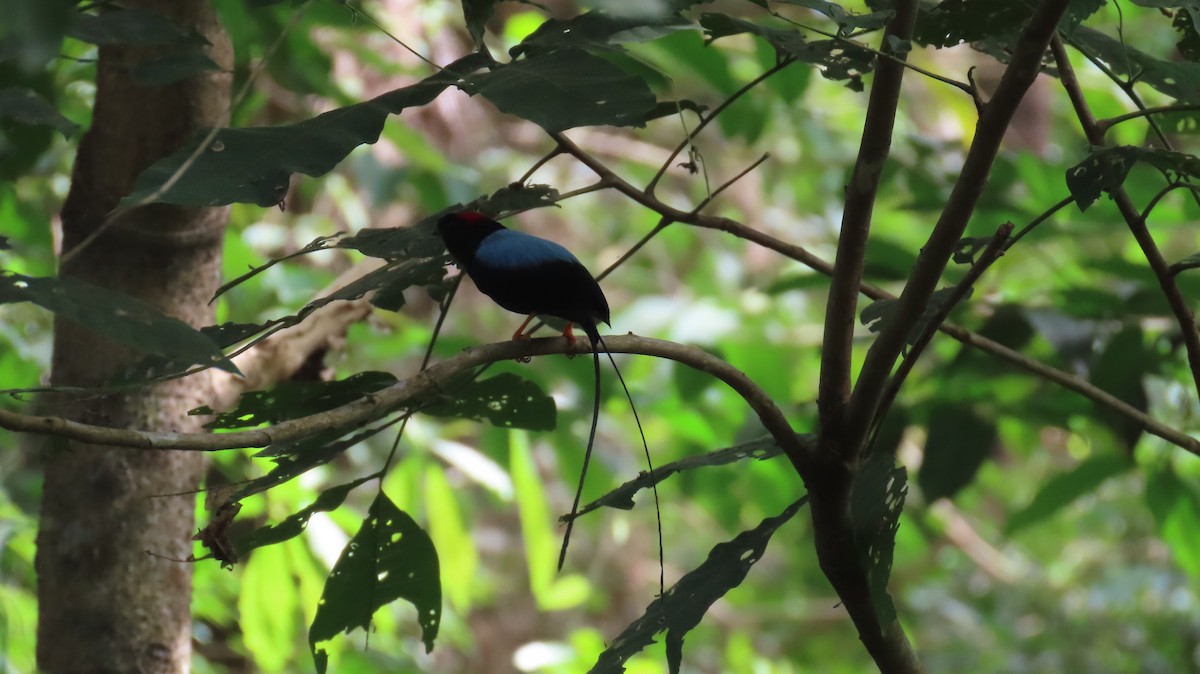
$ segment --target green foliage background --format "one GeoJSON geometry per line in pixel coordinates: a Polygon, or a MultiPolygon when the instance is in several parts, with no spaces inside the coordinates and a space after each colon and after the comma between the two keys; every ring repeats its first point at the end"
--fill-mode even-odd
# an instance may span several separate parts
{"type": "MultiPolygon", "coordinates": [[[[914,477],[897,536],[890,589],[899,615],[930,671],[1173,672],[1200,670],[1200,462],[1085,400],[940,337],[903,390],[884,436],[914,477]]],[[[603,508],[583,518],[563,573],[553,563],[590,419],[591,362],[554,357],[492,368],[537,383],[558,405],[554,430],[513,430],[462,419],[417,415],[409,423],[382,491],[429,534],[440,561],[442,613],[436,648],[426,655],[415,608],[397,601],[375,613],[368,644],[361,631],[326,642],[332,671],[585,671],[657,593],[655,514],[645,491],[630,512],[603,508]]],[[[787,56],[801,59],[733,102],[684,157],[698,172],[673,167],[659,191],[662,199],[687,209],[765,153],[771,157],[710,207],[830,260],[834,254],[844,186],[857,149],[866,95],[810,65],[827,57],[791,41],[796,29],[749,6],[700,22],[721,38],[709,46],[700,28],[641,24],[620,50],[604,39],[568,38],[597,73],[643,79],[659,100],[690,100],[712,108],[787,56]]],[[[1178,337],[1152,277],[1110,199],[1098,196],[1086,211],[1070,204],[1024,239],[989,272],[953,320],[1031,356],[1083,376],[1173,427],[1196,432],[1198,406],[1178,337]]],[[[506,101],[445,90],[430,106],[392,117],[375,110],[360,145],[326,175],[293,177],[286,210],[235,202],[223,262],[229,279],[335,232],[403,226],[515,182],[552,144],[537,128],[496,110],[510,111],[557,131],[574,95],[534,86],[506,101]]],[[[616,333],[631,332],[701,346],[745,372],[782,406],[798,432],[813,431],[826,279],[728,234],[674,224],[604,281],[616,333]]],[[[290,125],[438,75],[366,19],[368,14],[417,51],[443,64],[469,53],[485,23],[453,5],[248,3],[216,0],[235,45],[239,85],[258,67],[263,73],[234,113],[233,127],[290,125]]],[[[345,501],[309,511],[303,535],[255,549],[230,572],[211,559],[195,565],[195,671],[303,671],[310,667],[309,634],[331,568],[375,502],[373,483],[346,491],[345,501]]],[[[873,667],[812,555],[810,525],[803,513],[776,531],[762,560],[686,638],[685,671],[861,672],[873,667]]],[[[898,291],[947,195],[977,116],[970,96],[910,71],[867,256],[867,281],[898,291]]],[[[681,472],[659,486],[668,585],[705,561],[710,549],[788,508],[803,486],[783,458],[681,472]]],[[[0,127],[2,268],[33,277],[54,276],[54,225],[79,133],[5,119],[0,127]]],[[[758,438],[763,430],[740,397],[706,377],[666,361],[624,356],[619,361],[638,405],[656,466],[758,438]]],[[[3,434],[0,476],[0,671],[33,672],[39,440],[3,434]]],[[[1055,80],[1044,79],[1044,143],[1035,151],[1014,145],[999,158],[968,235],[989,236],[1003,221],[1024,225],[1070,195],[1067,173],[1092,155],[1055,80]]],[[[509,224],[564,242],[595,272],[613,262],[656,225],[658,216],[610,192],[594,192],[521,216],[509,224]]],[[[1197,101],[1195,92],[1162,91],[1162,68],[1194,91],[1200,81],[1193,58],[1171,62],[1178,30],[1148,2],[1075,3],[1086,24],[1075,37],[1102,52],[1116,36],[1145,50],[1144,104],[1197,101]]],[[[400,311],[377,311],[324,359],[325,374],[341,380],[363,371],[415,373],[433,333],[438,305],[419,284],[405,291],[400,311]]],[[[219,321],[260,323],[295,313],[362,255],[339,247],[273,266],[221,296],[219,321]]],[[[327,490],[378,470],[395,436],[383,432],[296,479],[244,500],[239,527],[277,523],[314,503],[327,490]]],[[[643,186],[696,119],[687,112],[652,120],[644,130],[594,126],[571,134],[627,179],[643,186]]],[[[93,92],[92,44],[69,36],[44,71],[0,70],[0,84],[37,90],[70,122],[86,129],[93,92]]],[[[50,315],[26,303],[0,304],[0,380],[6,388],[35,388],[49,368],[50,315]]],[[[584,501],[599,497],[645,469],[627,402],[607,373],[599,438],[584,501]]],[[[457,296],[434,354],[443,359],[468,345],[505,339],[515,321],[466,285],[457,296]]],[[[1151,229],[1172,263],[1196,252],[1197,203],[1180,189],[1154,207],[1151,229]]],[[[503,55],[544,24],[543,11],[515,3],[486,22],[490,53],[503,55]]],[[[1075,52],[1088,100],[1102,119],[1134,109],[1127,94],[1075,52]]],[[[987,59],[964,47],[934,51],[918,38],[911,62],[956,79],[987,59]]],[[[214,456],[210,487],[256,478],[272,468],[268,458],[237,450],[214,456]]],[[[562,156],[534,172],[531,181],[568,192],[590,184],[590,172],[562,156]]],[[[1138,163],[1123,183],[1142,207],[1165,185],[1154,164],[1138,163]]],[[[822,3],[794,2],[772,8],[829,32],[855,31],[804,9],[822,3]]],[[[1164,121],[1180,152],[1196,151],[1194,111],[1164,121]]],[[[1149,135],[1144,119],[1113,126],[1110,143],[1142,146],[1149,135]]],[[[624,664],[633,673],[667,671],[661,643],[624,664]]],[[[1195,271],[1178,277],[1190,299],[1200,291],[1195,271]]],[[[1185,158],[1165,165],[1174,176],[1194,174],[1185,158]]],[[[1004,22],[971,39],[1000,40],[1004,22]]],[[[299,160],[314,160],[317,150],[301,145],[299,160]]]]}

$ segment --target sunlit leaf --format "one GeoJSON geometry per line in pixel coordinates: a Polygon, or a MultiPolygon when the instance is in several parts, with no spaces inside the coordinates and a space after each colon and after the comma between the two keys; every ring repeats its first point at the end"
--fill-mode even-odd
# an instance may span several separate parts
{"type": "Polygon", "coordinates": [[[330,574],[309,631],[309,643],[318,672],[323,674],[327,667],[328,654],[320,645],[341,633],[348,633],[356,628],[369,630],[372,616],[379,608],[402,598],[415,606],[426,650],[431,650],[440,625],[441,609],[441,587],[437,552],[427,533],[407,514],[400,510],[381,492],[374,501],[361,527],[343,551],[330,574]]]}
{"type": "Polygon", "coordinates": [[[166,314],[154,306],[118,292],[71,278],[36,278],[3,271],[0,275],[0,304],[15,302],[31,302],[108,338],[145,352],[189,364],[209,365],[234,373],[239,372],[211,339],[182,321],[166,314]]]}
{"type": "Polygon", "coordinates": [[[622,674],[625,662],[654,642],[654,637],[665,630],[668,667],[672,674],[680,672],[684,636],[698,625],[710,607],[730,590],[740,585],[750,570],[762,557],[773,534],[807,502],[807,497],[803,497],[787,507],[779,516],[764,519],[756,528],[738,534],[733,540],[715,545],[705,562],[686,574],[661,597],[653,601],[642,616],[629,625],[601,654],[588,674],[622,674]]]}
{"type": "Polygon", "coordinates": [[[676,14],[661,16],[614,16],[600,10],[593,10],[568,19],[548,19],[519,44],[510,49],[510,56],[515,58],[523,54],[530,54],[561,47],[586,48],[590,49],[605,48],[628,42],[643,42],[653,40],[678,31],[696,28],[692,22],[676,14]]]}

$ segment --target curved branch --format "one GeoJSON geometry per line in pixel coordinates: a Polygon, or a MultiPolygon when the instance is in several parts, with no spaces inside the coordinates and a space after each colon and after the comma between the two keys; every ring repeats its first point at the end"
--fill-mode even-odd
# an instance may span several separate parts
{"type": "MultiPolygon", "coordinates": [[[[351,403],[320,413],[283,422],[268,428],[218,434],[153,432],[80,423],[59,417],[35,416],[0,410],[0,428],[63,437],[87,444],[138,449],[169,449],[193,451],[211,451],[264,446],[302,438],[329,429],[359,426],[411,405],[422,398],[439,394],[441,382],[458,373],[494,362],[573,352],[566,338],[557,337],[504,342],[472,347],[413,376],[351,403]]],[[[783,414],[768,395],[743,373],[717,357],[695,347],[644,337],[627,335],[605,337],[610,352],[646,355],[672,360],[712,375],[729,385],[747,402],[802,476],[807,475],[809,459],[806,447],[797,436],[783,414]]]]}

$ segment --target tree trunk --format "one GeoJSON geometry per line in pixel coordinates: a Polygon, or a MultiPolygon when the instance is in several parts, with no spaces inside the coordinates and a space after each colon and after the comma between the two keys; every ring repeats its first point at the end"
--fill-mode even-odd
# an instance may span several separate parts
{"type": "MultiPolygon", "coordinates": [[[[183,560],[192,550],[194,495],[177,495],[197,488],[202,468],[201,454],[170,451],[134,451],[62,442],[51,447],[46,466],[37,555],[39,614],[37,662],[45,673],[181,673],[189,671],[191,651],[191,566],[147,553],[183,560]]],[[[124,4],[162,14],[186,30],[193,29],[209,39],[208,55],[223,68],[162,87],[141,87],[132,82],[129,69],[179,47],[109,46],[100,49],[93,123],[79,148],[69,195],[62,212],[63,250],[69,252],[97,230],[142,169],[178,148],[198,127],[226,124],[228,120],[232,51],[214,10],[205,0],[142,0],[124,4]]],[[[208,302],[219,282],[221,245],[227,210],[152,205],[121,215],[101,236],[65,261],[59,273],[111,288],[148,302],[195,326],[213,323],[213,311],[208,302]]],[[[84,397],[61,410],[62,415],[91,423],[167,431],[197,431],[199,425],[185,413],[205,400],[209,380],[204,375],[98,398],[84,397]]],[[[54,386],[99,386],[142,357],[61,319],[56,322],[51,380],[54,386]]]]}

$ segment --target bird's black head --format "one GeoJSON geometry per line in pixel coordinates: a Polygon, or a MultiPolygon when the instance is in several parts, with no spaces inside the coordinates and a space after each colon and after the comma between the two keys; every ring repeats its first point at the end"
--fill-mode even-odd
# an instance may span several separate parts
{"type": "Polygon", "coordinates": [[[443,216],[437,223],[438,231],[452,257],[457,261],[464,262],[472,259],[481,242],[492,233],[506,228],[494,220],[474,211],[461,211],[443,216]]]}

